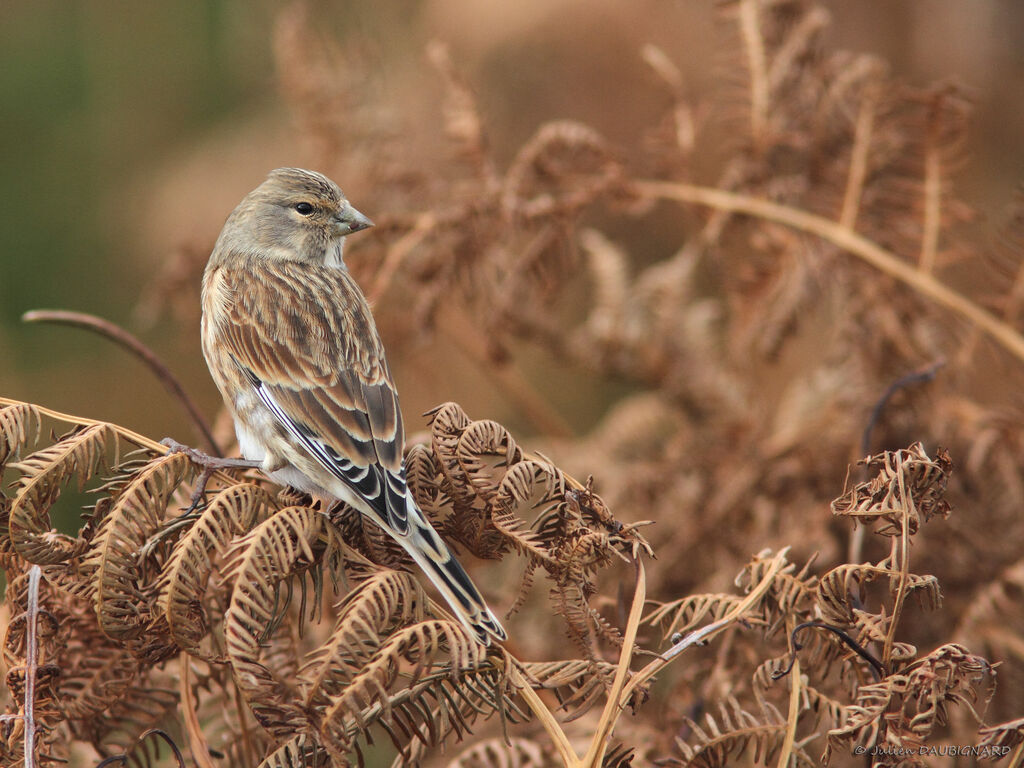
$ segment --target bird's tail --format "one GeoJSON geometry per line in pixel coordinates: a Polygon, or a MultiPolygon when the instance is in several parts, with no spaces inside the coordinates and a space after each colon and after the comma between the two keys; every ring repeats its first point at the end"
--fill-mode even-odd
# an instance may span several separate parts
{"type": "Polygon", "coordinates": [[[407,498],[409,528],[408,534],[395,537],[441,593],[461,623],[468,629],[486,646],[492,637],[500,641],[507,640],[507,634],[464,569],[412,500],[410,494],[407,498]]]}

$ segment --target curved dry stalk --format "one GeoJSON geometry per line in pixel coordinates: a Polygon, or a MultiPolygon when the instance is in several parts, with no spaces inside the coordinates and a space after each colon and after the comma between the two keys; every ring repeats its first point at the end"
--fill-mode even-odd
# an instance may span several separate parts
{"type": "Polygon", "coordinates": [[[721,619],[689,633],[660,656],[652,661],[632,676],[620,693],[620,700],[622,708],[636,689],[645,683],[682,653],[686,649],[695,645],[702,645],[738,620],[750,610],[764,595],[768,591],[776,576],[787,563],[786,556],[790,547],[785,547],[776,556],[760,581],[748,594],[746,598],[721,619]]]}
{"type": "Polygon", "coordinates": [[[791,688],[785,738],[779,754],[777,764],[778,768],[788,768],[795,742],[796,730],[800,709],[800,704],[802,688],[801,682],[801,671],[798,658],[793,662],[790,679],[791,688]]]}
{"type": "Polygon", "coordinates": [[[145,364],[177,402],[182,406],[194,427],[198,436],[206,445],[208,451],[219,458],[223,456],[201,414],[178,380],[163,361],[137,337],[110,321],[90,314],[64,310],[33,310],[23,314],[21,319],[26,323],[43,322],[69,325],[73,327],[89,330],[111,340],[137,357],[145,364]]]}
{"type": "MultiPolygon", "coordinates": [[[[38,405],[32,404],[33,408],[40,414],[71,424],[88,427],[100,425],[106,425],[120,436],[140,447],[146,448],[160,454],[166,454],[169,449],[160,443],[131,430],[108,422],[76,416],[64,413],[38,405]]],[[[0,406],[7,406],[26,405],[23,401],[8,398],[0,397],[0,406]]]]}
{"type": "Polygon", "coordinates": [[[719,210],[742,213],[778,223],[821,238],[869,263],[880,271],[902,282],[937,303],[963,317],[983,331],[1020,361],[1024,362],[1024,337],[1010,325],[929,274],[908,264],[893,253],[837,222],[796,208],[745,195],[728,192],[719,189],[677,182],[641,180],[632,183],[631,190],[640,196],[702,205],[719,210]]]}
{"type": "Polygon", "coordinates": [[[517,662],[509,655],[509,678],[516,687],[534,715],[548,734],[566,768],[574,768],[579,765],[579,760],[567,736],[554,716],[525,678],[517,662]]]}
{"type": "MultiPolygon", "coordinates": [[[[901,615],[904,602],[908,591],[907,587],[909,575],[909,556],[910,534],[909,528],[910,510],[905,510],[901,516],[901,533],[897,541],[894,541],[894,549],[898,545],[900,551],[899,564],[899,579],[891,617],[884,641],[882,655],[883,663],[890,663],[895,639],[895,634],[901,615]]],[[[908,496],[905,481],[905,473],[901,472],[897,475],[900,497],[904,504],[914,504],[912,496],[908,496]]]]}
{"type": "Polygon", "coordinates": [[[751,108],[751,134],[757,144],[764,140],[764,132],[767,121],[770,98],[764,38],[761,28],[760,7],[758,0],[742,0],[739,9],[741,31],[747,56],[751,90],[750,98],[751,108]]]}
{"type": "Polygon", "coordinates": [[[642,560],[638,558],[636,562],[636,586],[632,604],[625,631],[619,660],[612,686],[608,693],[606,703],[590,746],[582,764],[587,768],[598,768],[602,763],[613,728],[629,699],[622,695],[625,685],[634,648],[638,628],[641,622],[643,609],[646,599],[646,577],[642,560]]]}
{"type": "Polygon", "coordinates": [[[201,768],[215,768],[210,756],[209,746],[200,724],[199,718],[193,703],[193,692],[190,668],[190,656],[183,651],[178,656],[179,670],[179,693],[186,734],[191,752],[196,763],[201,768]]]}

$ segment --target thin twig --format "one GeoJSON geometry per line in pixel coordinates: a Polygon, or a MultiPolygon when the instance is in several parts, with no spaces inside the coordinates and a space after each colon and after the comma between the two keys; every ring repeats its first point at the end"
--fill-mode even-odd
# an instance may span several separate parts
{"type": "Polygon", "coordinates": [[[219,457],[223,456],[201,414],[178,380],[162,360],[139,339],[110,321],[90,314],[63,310],[34,310],[21,315],[24,322],[44,322],[68,325],[92,331],[114,342],[137,357],[145,364],[177,402],[182,406],[194,427],[198,436],[206,445],[208,452],[219,457]]]}
{"type": "Polygon", "coordinates": [[[35,732],[34,711],[38,658],[38,641],[39,591],[41,576],[41,568],[34,564],[30,569],[28,577],[26,616],[26,650],[24,706],[24,768],[35,768],[35,732]]]}
{"type": "Polygon", "coordinates": [[[215,768],[210,756],[208,743],[202,730],[194,704],[192,688],[190,662],[191,658],[186,651],[181,651],[178,656],[179,670],[179,693],[186,733],[193,759],[200,768],[215,768]]]}
{"type": "Polygon", "coordinates": [[[919,267],[922,272],[931,274],[935,267],[941,226],[942,168],[939,148],[932,143],[925,154],[923,194],[924,198],[921,248],[919,258],[919,267]]]}
{"type": "Polygon", "coordinates": [[[867,173],[878,95],[878,87],[869,86],[862,97],[854,131],[854,137],[849,170],[839,224],[852,231],[855,227],[861,203],[864,183],[867,173]]]}
{"type": "Polygon", "coordinates": [[[760,26],[760,0],[742,0],[739,7],[740,26],[747,58],[751,89],[751,132],[755,145],[760,147],[763,143],[769,103],[769,90],[766,55],[762,30],[760,26]]]}
{"type": "Polygon", "coordinates": [[[962,316],[982,330],[1019,360],[1024,362],[1024,337],[1014,328],[966,297],[950,288],[930,274],[925,273],[904,261],[894,253],[834,221],[799,209],[761,199],[708,187],[672,182],[642,180],[634,182],[630,188],[641,196],[703,205],[716,209],[742,213],[778,223],[820,237],[870,264],[882,272],[904,283],[940,305],[962,316]]]}
{"type": "Polygon", "coordinates": [[[882,661],[888,663],[891,659],[892,651],[895,641],[895,636],[908,590],[907,585],[909,578],[909,554],[910,540],[909,523],[911,508],[914,503],[913,497],[908,495],[905,483],[906,473],[900,470],[897,475],[899,498],[904,506],[901,517],[901,532],[898,542],[900,553],[900,565],[897,589],[883,646],[882,661]]]}
{"type": "Polygon", "coordinates": [[[1019,768],[1024,762],[1024,740],[1017,747],[1013,755],[1007,768],[1019,768]]]}

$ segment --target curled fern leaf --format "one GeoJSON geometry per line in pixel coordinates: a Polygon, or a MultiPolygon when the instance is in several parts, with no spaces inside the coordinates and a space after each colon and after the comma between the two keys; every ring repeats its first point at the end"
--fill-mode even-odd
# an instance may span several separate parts
{"type": "Polygon", "coordinates": [[[352,746],[351,725],[355,724],[361,731],[367,728],[369,714],[386,722],[392,718],[392,702],[387,692],[402,670],[410,669],[411,680],[404,685],[411,688],[441,656],[449,658],[451,673],[460,677],[463,672],[481,667],[486,650],[459,625],[449,621],[427,620],[405,628],[391,636],[359,674],[336,696],[324,713],[320,726],[321,737],[333,750],[343,752],[352,746]]]}
{"type": "Polygon", "coordinates": [[[36,406],[26,403],[17,403],[0,408],[0,470],[2,470],[10,456],[17,455],[20,449],[31,440],[37,440],[41,429],[41,417],[36,406]]]}
{"type": "Polygon", "coordinates": [[[328,640],[309,656],[299,671],[298,677],[306,689],[305,700],[306,706],[325,705],[366,668],[379,651],[383,638],[388,637],[395,629],[423,619],[426,597],[419,583],[408,574],[400,571],[385,570],[372,574],[347,595],[339,606],[334,628],[328,640]]]}
{"type": "Polygon", "coordinates": [[[320,513],[305,507],[292,506],[281,510],[234,543],[226,557],[225,580],[232,585],[231,600],[224,619],[228,659],[236,682],[262,726],[276,736],[288,736],[308,725],[308,718],[296,702],[290,683],[275,675],[274,671],[260,661],[260,648],[265,637],[276,622],[279,611],[277,603],[279,583],[318,562],[324,550],[313,552],[324,529],[324,518],[320,513]]]}
{"type": "Polygon", "coordinates": [[[250,529],[259,516],[274,505],[271,496],[260,487],[244,483],[231,486],[221,491],[209,502],[199,519],[176,544],[159,577],[159,595],[156,602],[157,611],[163,615],[172,638],[184,650],[201,658],[212,658],[211,654],[200,648],[200,642],[206,633],[202,598],[213,564],[213,553],[222,553],[234,537],[241,535],[250,529]]]}
{"type": "Polygon", "coordinates": [[[134,475],[100,525],[83,563],[83,569],[89,577],[94,596],[94,606],[101,629],[109,636],[127,642],[138,640],[152,652],[169,653],[174,651],[167,637],[162,641],[163,651],[157,651],[158,639],[149,633],[141,638],[152,615],[140,608],[147,604],[145,584],[150,580],[139,552],[145,542],[159,528],[172,495],[192,470],[189,458],[183,454],[177,453],[156,457],[134,475]]]}
{"type": "Polygon", "coordinates": [[[115,431],[108,424],[96,424],[91,426],[75,430],[55,443],[32,454],[21,461],[9,465],[22,474],[16,483],[17,492],[10,514],[10,536],[15,549],[26,561],[43,565],[63,562],[83,551],[86,544],[84,540],[57,533],[50,529],[48,512],[59,496],[64,485],[75,478],[81,488],[105,463],[108,449],[117,449],[118,439],[115,431]]]}

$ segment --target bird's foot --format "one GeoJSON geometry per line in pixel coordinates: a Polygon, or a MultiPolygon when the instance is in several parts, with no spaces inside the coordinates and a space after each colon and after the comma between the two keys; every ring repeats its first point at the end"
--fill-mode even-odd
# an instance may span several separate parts
{"type": "Polygon", "coordinates": [[[261,462],[254,460],[226,458],[212,456],[192,447],[180,443],[169,437],[160,441],[162,445],[166,446],[170,453],[183,453],[194,463],[202,467],[202,471],[196,481],[196,485],[190,500],[190,506],[182,515],[190,514],[198,508],[205,495],[206,485],[214,472],[221,469],[245,469],[261,467],[261,462]]]}

